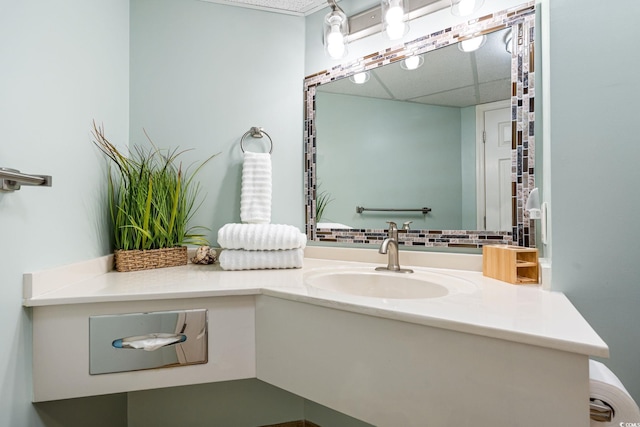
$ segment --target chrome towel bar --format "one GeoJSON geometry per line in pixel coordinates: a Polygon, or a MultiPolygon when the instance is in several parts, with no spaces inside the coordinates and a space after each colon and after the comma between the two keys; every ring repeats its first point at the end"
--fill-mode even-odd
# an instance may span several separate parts
{"type": "Polygon", "coordinates": [[[405,209],[383,208],[368,208],[357,206],[356,211],[359,215],[365,211],[374,211],[397,212],[421,212],[422,214],[426,214],[432,210],[431,208],[425,207],[414,209],[405,209]]]}
{"type": "Polygon", "coordinates": [[[36,186],[42,186],[51,187],[52,183],[52,177],[47,175],[32,175],[24,174],[17,170],[8,168],[0,168],[0,191],[9,192],[21,189],[21,185],[36,186]]]}

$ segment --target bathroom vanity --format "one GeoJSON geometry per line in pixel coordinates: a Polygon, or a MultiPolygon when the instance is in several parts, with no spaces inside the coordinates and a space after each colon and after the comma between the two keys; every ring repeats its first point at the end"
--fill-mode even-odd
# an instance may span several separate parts
{"type": "MultiPolygon", "coordinates": [[[[539,426],[546,415],[554,417],[544,425],[583,426],[589,423],[589,356],[608,357],[608,348],[562,293],[545,291],[536,285],[513,285],[483,276],[481,255],[403,253],[403,264],[416,270],[412,279],[395,279],[392,273],[377,273],[374,268],[387,262],[375,250],[307,247],[304,269],[284,270],[224,271],[214,266],[192,265],[127,273],[110,272],[110,256],[49,271],[25,274],[24,305],[33,311],[33,398],[35,402],[147,389],[249,378],[256,378],[377,426],[485,426],[539,426]],[[90,318],[177,311],[207,310],[207,355],[205,363],[184,365],[174,364],[157,369],[134,367],[111,373],[90,374],[90,318]],[[391,275],[372,288],[357,284],[378,280],[376,274],[391,275]],[[427,294],[418,294],[420,285],[411,281],[430,283],[427,294]],[[407,294],[397,294],[397,288],[409,289],[407,294]]],[[[114,348],[109,337],[104,352],[115,355],[119,352],[154,354],[154,349],[114,348]]],[[[113,342],[126,337],[128,333],[113,331],[113,342]]]]}

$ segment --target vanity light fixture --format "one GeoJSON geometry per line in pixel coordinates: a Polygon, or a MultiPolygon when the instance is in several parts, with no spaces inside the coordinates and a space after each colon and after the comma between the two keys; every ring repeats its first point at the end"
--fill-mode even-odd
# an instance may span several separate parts
{"type": "Polygon", "coordinates": [[[424,57],[421,55],[413,55],[406,57],[401,63],[401,68],[405,70],[414,70],[420,67],[424,64],[424,57]]]}
{"type": "Polygon", "coordinates": [[[363,84],[367,82],[370,78],[370,73],[367,71],[364,71],[356,73],[349,77],[350,81],[351,81],[356,84],[363,84]]]}
{"type": "Polygon", "coordinates": [[[456,16],[466,16],[470,15],[474,13],[482,7],[484,0],[451,0],[451,13],[456,16]]]}
{"type": "Polygon", "coordinates": [[[341,8],[336,4],[335,0],[327,0],[331,8],[331,12],[326,15],[324,21],[324,44],[326,53],[333,59],[339,59],[344,57],[347,52],[347,37],[349,33],[348,18],[341,8]]]}
{"type": "Polygon", "coordinates": [[[458,48],[463,52],[469,53],[479,49],[481,47],[486,43],[486,35],[481,35],[468,39],[464,40],[458,43],[458,48]]]}
{"type": "Polygon", "coordinates": [[[397,40],[402,38],[409,30],[408,15],[407,17],[408,9],[407,0],[381,0],[382,32],[391,40],[397,40]]]}
{"type": "Polygon", "coordinates": [[[392,0],[381,0],[376,6],[351,16],[347,17],[335,2],[339,0],[326,0],[331,10],[326,16],[323,24],[324,36],[324,44],[327,55],[334,59],[342,59],[347,53],[347,45],[352,42],[382,32],[386,38],[393,40],[400,39],[406,35],[409,30],[409,21],[450,7],[450,0],[409,0],[392,0]]]}

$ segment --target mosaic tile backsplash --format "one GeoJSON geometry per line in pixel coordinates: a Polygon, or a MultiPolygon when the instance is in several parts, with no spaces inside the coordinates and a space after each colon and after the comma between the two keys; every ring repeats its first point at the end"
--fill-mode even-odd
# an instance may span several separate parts
{"type": "Polygon", "coordinates": [[[385,229],[316,229],[316,157],[315,104],[316,86],[349,76],[357,72],[374,68],[404,59],[407,53],[422,54],[479,35],[511,27],[514,41],[511,64],[512,84],[511,102],[512,114],[512,231],[506,232],[455,230],[399,230],[399,243],[406,246],[479,248],[488,244],[512,244],[528,247],[535,247],[535,226],[524,207],[530,191],[535,187],[535,137],[534,133],[535,115],[534,107],[535,93],[534,47],[535,37],[535,2],[531,1],[519,6],[491,14],[423,36],[397,47],[387,49],[306,77],[305,82],[305,113],[304,138],[306,233],[310,240],[341,243],[378,244],[387,236],[385,229]]]}
{"type": "MultiPolygon", "coordinates": [[[[510,232],[494,232],[459,230],[398,230],[398,240],[401,245],[417,247],[444,247],[477,248],[487,244],[513,244],[510,232]]],[[[323,242],[350,243],[355,244],[373,244],[380,245],[388,235],[386,229],[317,229],[316,234],[316,240],[323,242]]]]}

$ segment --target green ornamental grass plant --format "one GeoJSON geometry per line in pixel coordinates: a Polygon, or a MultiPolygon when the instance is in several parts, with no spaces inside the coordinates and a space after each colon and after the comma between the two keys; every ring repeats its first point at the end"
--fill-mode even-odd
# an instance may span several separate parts
{"type": "Polygon", "coordinates": [[[115,250],[143,250],[180,247],[188,244],[199,245],[208,245],[204,232],[209,229],[202,226],[189,226],[190,221],[202,202],[198,197],[201,185],[194,178],[204,165],[218,154],[213,155],[198,164],[192,164],[184,170],[178,157],[186,151],[170,150],[162,150],[156,147],[145,132],[150,143],[149,147],[134,146],[127,154],[123,154],[106,138],[103,127],[93,122],[93,131],[94,143],[110,160],[108,179],[108,203],[113,232],[113,245],[115,250]]]}

